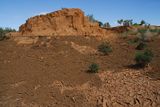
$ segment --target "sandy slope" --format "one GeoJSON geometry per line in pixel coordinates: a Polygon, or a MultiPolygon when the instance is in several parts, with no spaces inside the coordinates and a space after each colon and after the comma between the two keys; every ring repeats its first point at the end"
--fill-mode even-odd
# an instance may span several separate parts
{"type": "Polygon", "coordinates": [[[159,68],[160,58],[159,54],[160,50],[159,45],[160,40],[156,40],[148,44],[153,51],[155,56],[150,66],[144,69],[133,69],[126,67],[129,65],[134,63],[134,55],[135,51],[134,46],[127,44],[125,40],[120,39],[110,43],[113,47],[113,52],[109,56],[105,56],[101,55],[96,51],[97,47],[101,42],[94,38],[82,37],[72,37],[62,37],[46,39],[45,37],[38,40],[37,44],[31,45],[17,45],[13,40],[8,40],[0,41],[0,106],[3,107],[72,107],[139,107],[160,107],[160,77],[159,68]],[[91,62],[97,62],[101,66],[100,73],[96,74],[87,73],[88,67],[91,62]]]}

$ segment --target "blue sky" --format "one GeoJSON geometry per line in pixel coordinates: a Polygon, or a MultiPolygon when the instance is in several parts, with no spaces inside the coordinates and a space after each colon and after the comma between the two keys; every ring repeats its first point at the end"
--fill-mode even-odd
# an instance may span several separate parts
{"type": "Polygon", "coordinates": [[[149,23],[152,24],[156,25],[160,25],[160,0],[1,0],[0,3],[0,27],[10,27],[18,29],[18,27],[26,21],[29,17],[37,15],[41,13],[52,12],[56,10],[58,10],[62,8],[80,8],[84,11],[86,15],[89,14],[93,14],[96,19],[101,21],[104,22],[110,22],[111,25],[114,26],[116,25],[116,21],[119,19],[132,19],[136,22],[138,22],[143,19],[149,23]]]}

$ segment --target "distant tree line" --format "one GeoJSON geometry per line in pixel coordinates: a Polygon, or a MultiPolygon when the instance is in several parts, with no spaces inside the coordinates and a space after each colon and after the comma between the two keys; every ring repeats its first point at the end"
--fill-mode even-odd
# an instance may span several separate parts
{"type": "MultiPolygon", "coordinates": [[[[125,19],[119,19],[121,20],[117,20],[117,23],[122,26],[128,26],[126,27],[133,26],[145,26],[149,27],[151,25],[146,22],[147,21],[142,20],[138,23],[133,23],[133,20],[131,19],[123,20],[125,19]]],[[[111,26],[109,22],[102,23],[101,21],[95,19],[93,15],[87,15],[88,19],[90,20],[88,21],[95,22],[99,23],[99,26],[105,28],[110,28],[111,26]]]]}
{"type": "Polygon", "coordinates": [[[0,40],[6,39],[5,38],[7,33],[11,32],[15,32],[17,30],[10,28],[7,27],[5,28],[0,27],[0,40]]]}
{"type": "Polygon", "coordinates": [[[133,23],[133,22],[132,18],[131,20],[127,20],[119,19],[121,20],[117,20],[117,23],[122,26],[149,26],[151,25],[146,22],[147,21],[141,20],[140,23],[133,23]]]}

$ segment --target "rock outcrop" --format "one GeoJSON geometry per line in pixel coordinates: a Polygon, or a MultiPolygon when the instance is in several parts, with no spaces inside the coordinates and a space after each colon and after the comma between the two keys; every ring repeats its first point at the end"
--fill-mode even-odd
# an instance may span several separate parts
{"type": "Polygon", "coordinates": [[[29,18],[26,22],[26,23],[20,26],[19,31],[19,35],[28,36],[57,36],[78,35],[91,35],[96,36],[101,35],[105,35],[107,31],[106,29],[101,28],[97,22],[94,22],[94,23],[90,21],[89,20],[84,14],[84,12],[77,8],[73,8],[67,9],[69,8],[63,8],[62,10],[54,11],[56,12],[49,13],[45,15],[41,15],[29,18]]]}

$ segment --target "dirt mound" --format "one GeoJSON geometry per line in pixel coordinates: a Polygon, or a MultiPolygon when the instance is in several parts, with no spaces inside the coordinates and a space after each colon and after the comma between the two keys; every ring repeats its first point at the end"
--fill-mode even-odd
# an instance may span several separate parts
{"type": "Polygon", "coordinates": [[[104,35],[107,31],[106,29],[102,29],[97,22],[90,22],[88,18],[88,17],[85,16],[83,11],[77,8],[73,8],[67,9],[69,8],[62,8],[64,9],[60,10],[44,15],[41,15],[29,18],[26,22],[26,23],[20,26],[19,30],[18,35],[29,36],[42,36],[47,35],[51,36],[60,35],[60,36],[67,35],[104,35]]]}

